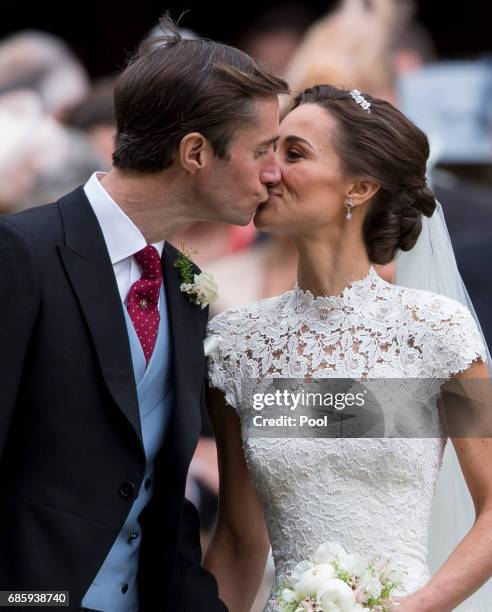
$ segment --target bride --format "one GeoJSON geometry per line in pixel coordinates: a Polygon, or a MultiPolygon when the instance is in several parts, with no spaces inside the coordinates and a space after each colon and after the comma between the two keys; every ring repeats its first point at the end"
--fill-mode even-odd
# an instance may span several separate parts
{"type": "Polygon", "coordinates": [[[412,250],[422,229],[422,216],[431,217],[437,204],[424,179],[429,148],[426,136],[388,102],[321,84],[300,93],[280,126],[278,156],[283,179],[269,189],[269,200],[258,209],[254,224],[263,231],[289,235],[299,253],[297,284],[292,291],[220,314],[209,323],[208,333],[220,335],[223,340],[209,358],[210,414],[217,438],[221,481],[218,523],[204,562],[218,579],[221,597],[232,612],[248,612],[257,591],[270,545],[275,563],[275,583],[266,610],[277,610],[273,594],[299,561],[311,557],[318,546],[328,540],[367,557],[382,553],[396,568],[406,572],[397,598],[399,612],[447,612],[466,600],[492,575],[492,438],[452,438],[477,513],[474,525],[433,577],[427,564],[427,546],[432,500],[447,438],[264,438],[248,435],[252,412],[247,381],[264,378],[375,378],[472,379],[487,378],[486,349],[480,332],[468,309],[449,297],[389,284],[379,277],[372,265],[390,263],[398,252],[412,250]]]}

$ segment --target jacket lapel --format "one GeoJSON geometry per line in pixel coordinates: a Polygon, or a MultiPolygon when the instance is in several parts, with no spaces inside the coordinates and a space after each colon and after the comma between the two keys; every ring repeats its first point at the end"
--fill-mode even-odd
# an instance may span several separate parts
{"type": "Polygon", "coordinates": [[[205,373],[205,360],[203,348],[204,329],[206,322],[206,315],[199,306],[192,304],[180,289],[181,282],[179,270],[173,265],[180,252],[166,241],[162,257],[165,286],[173,344],[174,372],[176,395],[171,436],[172,456],[179,459],[180,466],[186,470],[193,454],[200,432],[201,425],[200,404],[200,395],[205,373]]]}
{"type": "Polygon", "coordinates": [[[130,423],[138,438],[143,450],[142,437],[137,395],[126,324],[116,281],[104,238],[96,217],[82,187],[79,188],[58,201],[65,231],[65,244],[58,246],[62,261],[89,328],[105,382],[113,398],[130,423]]]}

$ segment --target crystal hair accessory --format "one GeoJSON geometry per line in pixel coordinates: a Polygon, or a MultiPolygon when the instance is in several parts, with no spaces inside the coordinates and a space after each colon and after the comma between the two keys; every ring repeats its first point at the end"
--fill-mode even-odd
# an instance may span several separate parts
{"type": "Polygon", "coordinates": [[[371,112],[371,104],[362,94],[359,90],[355,89],[354,89],[350,91],[351,98],[352,97],[355,101],[355,102],[359,105],[366,111],[369,113],[371,112]]]}

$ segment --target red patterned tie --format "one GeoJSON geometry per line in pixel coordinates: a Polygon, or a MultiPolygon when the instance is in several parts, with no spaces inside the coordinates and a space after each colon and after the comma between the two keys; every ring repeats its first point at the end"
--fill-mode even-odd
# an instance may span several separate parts
{"type": "Polygon", "coordinates": [[[160,318],[158,304],[162,275],[161,260],[157,250],[153,245],[148,245],[133,256],[142,268],[142,275],[140,279],[133,283],[128,294],[127,309],[142,347],[146,361],[147,366],[155,346],[160,318]]]}

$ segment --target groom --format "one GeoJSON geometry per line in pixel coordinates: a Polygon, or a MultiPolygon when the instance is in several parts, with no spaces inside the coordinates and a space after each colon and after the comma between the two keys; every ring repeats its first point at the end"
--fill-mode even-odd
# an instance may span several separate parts
{"type": "Polygon", "coordinates": [[[187,472],[200,432],[200,403],[204,398],[205,368],[203,341],[208,313],[181,291],[184,258],[165,239],[190,222],[201,220],[246,225],[267,196],[267,186],[281,180],[274,154],[278,125],[278,94],[287,93],[287,85],[238,50],[206,40],[182,40],[171,22],[167,22],[168,38],[144,44],[120,76],[115,91],[116,141],[113,169],[107,174],[95,173],[86,184],[54,203],[0,219],[0,591],[69,591],[70,610],[216,612],[227,610],[218,597],[216,580],[200,566],[197,512],[184,496],[187,472]]]}

